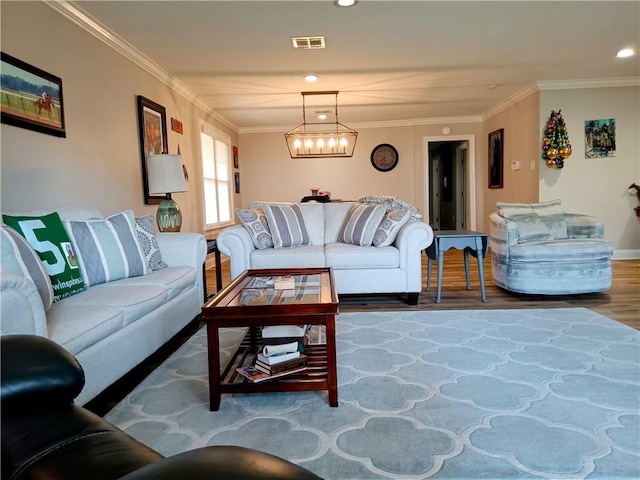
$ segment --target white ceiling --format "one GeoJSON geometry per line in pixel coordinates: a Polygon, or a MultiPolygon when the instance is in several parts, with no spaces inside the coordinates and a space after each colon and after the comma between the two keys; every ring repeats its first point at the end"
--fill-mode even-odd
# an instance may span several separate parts
{"type": "MultiPolygon", "coordinates": [[[[640,41],[640,1],[507,1],[384,1],[362,0],[354,7],[338,8],[332,0],[296,1],[78,1],[71,3],[117,37],[143,54],[192,91],[241,131],[260,127],[296,125],[302,122],[302,91],[339,90],[339,120],[344,123],[416,121],[422,119],[461,117],[482,117],[522,91],[536,86],[551,88],[567,83],[574,86],[636,81],[640,75],[639,57],[616,59],[616,51],[627,46],[638,52],[640,41]],[[327,47],[323,50],[294,50],[290,37],[324,35],[327,47]],[[314,84],[305,83],[303,75],[314,72],[321,78],[314,84]]],[[[335,98],[322,96],[322,101],[330,108],[335,98]]]]}

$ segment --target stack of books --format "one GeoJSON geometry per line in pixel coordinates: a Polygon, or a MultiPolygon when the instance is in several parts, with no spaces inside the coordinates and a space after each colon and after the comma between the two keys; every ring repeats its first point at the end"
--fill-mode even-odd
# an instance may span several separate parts
{"type": "Polygon", "coordinates": [[[236,369],[237,372],[255,383],[280,377],[300,372],[306,370],[306,363],[307,357],[297,350],[297,342],[293,342],[291,346],[294,351],[284,348],[286,345],[272,346],[266,346],[262,351],[257,354],[255,364],[252,366],[240,367],[236,369]]]}

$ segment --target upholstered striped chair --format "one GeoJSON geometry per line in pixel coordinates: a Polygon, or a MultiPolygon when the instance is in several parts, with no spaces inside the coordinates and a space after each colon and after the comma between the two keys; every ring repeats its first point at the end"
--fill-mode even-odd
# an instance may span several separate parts
{"type": "Polygon", "coordinates": [[[602,221],[590,216],[563,212],[559,199],[550,202],[531,204],[497,202],[498,211],[490,214],[490,246],[492,253],[492,279],[495,284],[507,290],[521,293],[554,295],[599,292],[607,290],[611,285],[611,259],[613,248],[610,242],[604,240],[604,225],[602,221]]]}

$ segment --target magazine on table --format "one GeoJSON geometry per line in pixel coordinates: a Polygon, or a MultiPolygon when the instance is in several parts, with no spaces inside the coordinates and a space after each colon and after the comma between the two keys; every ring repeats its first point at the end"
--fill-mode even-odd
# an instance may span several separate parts
{"type": "Polygon", "coordinates": [[[287,370],[277,373],[272,374],[268,374],[254,367],[249,366],[236,368],[236,371],[241,375],[247,378],[252,382],[257,383],[296,373],[301,372],[307,369],[307,367],[303,365],[292,369],[287,370]]]}

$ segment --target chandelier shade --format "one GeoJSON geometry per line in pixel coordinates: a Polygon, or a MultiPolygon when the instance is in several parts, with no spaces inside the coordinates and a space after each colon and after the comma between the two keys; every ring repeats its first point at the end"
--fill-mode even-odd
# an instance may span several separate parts
{"type": "MultiPolygon", "coordinates": [[[[303,99],[303,123],[285,134],[285,138],[291,158],[320,158],[343,157],[352,157],[354,151],[358,133],[354,130],[339,122],[338,117],[337,91],[321,91],[317,92],[301,92],[303,99]],[[317,122],[307,122],[306,106],[306,96],[331,95],[335,96],[335,121],[317,122]]],[[[318,112],[326,117],[327,110],[318,112]]]]}

